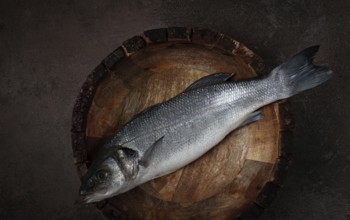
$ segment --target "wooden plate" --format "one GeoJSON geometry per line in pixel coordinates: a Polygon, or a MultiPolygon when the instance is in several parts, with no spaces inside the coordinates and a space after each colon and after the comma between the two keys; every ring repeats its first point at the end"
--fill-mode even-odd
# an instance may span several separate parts
{"type": "MultiPolygon", "coordinates": [[[[134,115],[149,106],[169,99],[185,89],[192,82],[206,75],[217,72],[235,73],[235,80],[257,76],[266,70],[260,58],[242,44],[223,34],[200,28],[177,28],[152,29],[126,41],[106,58],[88,77],[74,106],[72,135],[74,156],[80,178],[84,175],[94,156],[104,142],[134,115]]],[[[288,163],[288,148],[292,125],[286,102],[278,102],[263,108],[264,119],[239,129],[228,135],[221,143],[199,159],[172,174],[151,181],[126,193],[96,204],[106,217],[128,219],[255,219],[270,202],[281,185],[288,163]]]]}

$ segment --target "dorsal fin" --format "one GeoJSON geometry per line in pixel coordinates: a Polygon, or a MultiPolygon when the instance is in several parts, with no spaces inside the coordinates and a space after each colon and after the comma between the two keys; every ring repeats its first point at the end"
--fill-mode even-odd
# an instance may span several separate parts
{"type": "MultiPolygon", "coordinates": [[[[209,74],[211,75],[205,76],[203,77],[194,82],[183,91],[184,92],[194,89],[200,88],[201,87],[210,85],[227,81],[232,78],[235,74],[233,73],[224,73],[218,72],[220,73],[209,74]]],[[[140,112],[131,117],[132,118],[128,121],[131,121],[136,118],[140,115],[154,108],[160,104],[155,104],[146,108],[140,112]]]]}
{"type": "Polygon", "coordinates": [[[230,73],[215,73],[201,78],[194,82],[184,90],[184,92],[187,91],[214,84],[224,82],[228,80],[234,76],[234,74],[230,73]]]}

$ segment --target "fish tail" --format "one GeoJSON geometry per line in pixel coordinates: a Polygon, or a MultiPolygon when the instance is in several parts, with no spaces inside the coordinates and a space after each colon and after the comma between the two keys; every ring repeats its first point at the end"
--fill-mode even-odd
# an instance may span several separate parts
{"type": "Polygon", "coordinates": [[[327,67],[314,65],[312,61],[315,55],[319,48],[319,45],[307,48],[295,55],[286,62],[277,67],[272,71],[270,76],[273,81],[278,83],[277,89],[280,89],[277,92],[279,99],[287,98],[306,90],[310,89],[319,85],[330,79],[332,75],[332,71],[327,67]]]}

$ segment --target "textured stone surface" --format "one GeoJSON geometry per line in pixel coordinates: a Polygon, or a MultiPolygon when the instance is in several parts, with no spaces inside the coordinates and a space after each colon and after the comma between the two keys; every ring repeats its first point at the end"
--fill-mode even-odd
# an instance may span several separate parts
{"type": "Polygon", "coordinates": [[[271,66],[276,65],[302,48],[316,44],[322,45],[316,61],[330,65],[335,72],[333,79],[324,86],[291,98],[292,109],[295,120],[295,131],[293,152],[293,162],[283,188],[262,215],[260,219],[309,219],[350,219],[350,189],[348,185],[350,178],[350,118],[347,114],[349,109],[350,79],[348,61],[350,57],[350,38],[349,19],[350,1],[340,1],[285,1],[270,0],[262,1],[177,1],[90,1],[21,1],[2,0],[0,4],[0,163],[0,219],[103,219],[99,212],[90,206],[74,205],[79,183],[72,157],[70,133],[72,109],[81,86],[90,72],[108,55],[127,39],[149,29],[170,26],[184,26],[203,27],[227,33],[261,56],[271,66]]]}

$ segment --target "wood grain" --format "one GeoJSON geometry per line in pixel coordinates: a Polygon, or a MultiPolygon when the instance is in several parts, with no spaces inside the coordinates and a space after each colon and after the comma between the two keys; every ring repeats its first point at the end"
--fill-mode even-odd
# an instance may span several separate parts
{"type": "MultiPolygon", "coordinates": [[[[91,93],[85,101],[85,105],[77,103],[77,123],[73,114],[73,148],[81,176],[87,170],[80,167],[90,164],[99,148],[124,124],[134,115],[151,105],[164,101],[178,94],[194,81],[209,74],[217,72],[235,73],[235,80],[253,77],[264,72],[264,67],[260,58],[242,44],[223,34],[199,28],[170,28],[147,31],[127,41],[104,60],[102,71],[98,80],[91,77],[88,89],[91,93]],[[78,131],[85,131],[83,135],[76,135],[78,131]]],[[[284,110],[279,107],[281,103],[275,103],[263,108],[264,119],[232,132],[223,141],[202,157],[185,167],[171,174],[151,181],[128,192],[109,199],[99,207],[106,216],[117,216],[122,219],[231,219],[241,216],[255,203],[263,200],[271,187],[279,188],[280,180],[288,165],[288,161],[279,159],[282,151],[282,133],[289,129],[282,129],[284,110]],[[279,186],[271,185],[274,180],[278,181],[279,186]]]]}

